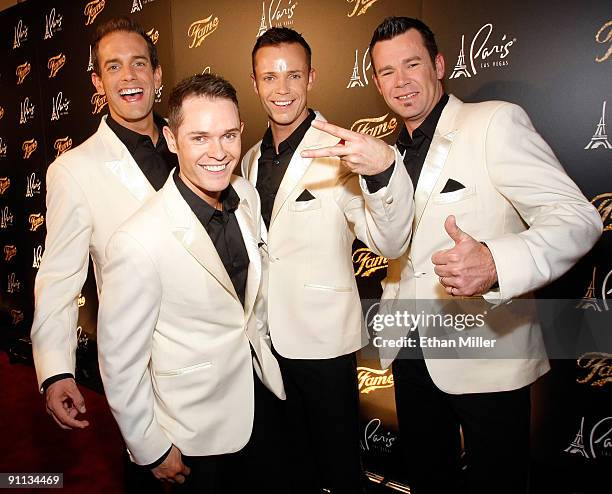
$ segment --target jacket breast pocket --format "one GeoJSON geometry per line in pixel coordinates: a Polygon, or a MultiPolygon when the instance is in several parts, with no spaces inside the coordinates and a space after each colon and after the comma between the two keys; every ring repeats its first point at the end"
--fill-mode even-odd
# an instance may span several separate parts
{"type": "Polygon", "coordinates": [[[289,201],[289,210],[295,212],[303,212],[317,210],[321,208],[321,198],[317,198],[307,201],[289,201]]]}
{"type": "Polygon", "coordinates": [[[470,186],[455,191],[435,194],[432,198],[433,204],[450,204],[459,202],[469,198],[475,195],[476,191],[474,186],[470,186]]]}

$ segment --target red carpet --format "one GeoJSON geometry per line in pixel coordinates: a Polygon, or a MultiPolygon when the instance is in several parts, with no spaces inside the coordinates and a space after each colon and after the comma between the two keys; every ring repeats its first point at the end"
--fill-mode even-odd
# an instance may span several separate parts
{"type": "MultiPolygon", "coordinates": [[[[64,489],[55,491],[65,494],[100,493],[122,494],[123,470],[122,456],[124,447],[119,432],[104,397],[81,386],[87,409],[86,417],[91,425],[83,430],[62,430],[45,411],[42,396],[38,393],[34,369],[26,365],[9,363],[7,354],[0,351],[0,468],[0,472],[60,472],[64,474],[64,489]]],[[[41,491],[41,489],[18,489],[20,493],[41,491]]]]}

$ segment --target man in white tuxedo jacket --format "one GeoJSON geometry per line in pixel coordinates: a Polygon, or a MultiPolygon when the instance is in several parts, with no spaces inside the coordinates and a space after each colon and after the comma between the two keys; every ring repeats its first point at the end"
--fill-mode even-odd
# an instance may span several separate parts
{"type": "MultiPolygon", "coordinates": [[[[430,301],[466,297],[480,298],[481,304],[503,304],[517,297],[534,298],[530,293],[562,275],[595,244],[602,231],[601,218],[566,173],[520,106],[500,101],[467,104],[443,91],[444,58],[438,53],[433,32],[420,20],[403,17],[388,18],[375,30],[370,46],[375,84],[390,109],[403,118],[405,125],[396,142],[415,187],[415,211],[411,247],[399,260],[390,262],[382,299],[396,300],[396,307],[411,307],[415,314],[432,308],[430,301]]],[[[530,384],[549,369],[539,324],[527,301],[521,300],[518,315],[511,306],[490,305],[484,328],[512,353],[508,358],[429,358],[432,354],[418,337],[415,349],[406,348],[388,347],[387,342],[398,341],[406,327],[379,341],[383,366],[393,362],[397,411],[401,433],[407,437],[406,463],[414,493],[454,493],[460,490],[461,426],[467,455],[469,492],[526,493],[529,454],[530,384]]],[[[411,335],[427,335],[428,327],[411,328],[411,335]]],[[[384,183],[389,179],[382,174],[372,179],[384,183]]]]}
{"type": "Polygon", "coordinates": [[[177,157],[168,150],[162,131],[165,121],[153,115],[154,91],[160,87],[162,74],[155,46],[141,27],[129,18],[116,18],[98,26],[92,46],[94,67],[92,81],[99,93],[107,96],[110,115],[103,117],[97,132],[76,148],[63,154],[52,163],[47,172],[47,233],[44,253],[35,284],[35,311],[31,335],[38,385],[45,393],[47,411],[62,428],[82,428],[88,426],[88,420],[77,419],[78,413],[85,413],[85,402],[74,381],[77,338],[76,328],[78,313],[77,300],[87,274],[89,253],[93,261],[98,291],[102,289],[101,271],[106,262],[105,250],[109,237],[119,225],[139,208],[145,200],[163,185],[177,157]]]}
{"type": "MultiPolygon", "coordinates": [[[[262,270],[258,242],[260,238],[260,208],[258,194],[247,180],[232,174],[241,154],[240,135],[242,131],[235,90],[228,82],[215,75],[196,75],[175,86],[169,98],[169,125],[164,130],[170,149],[178,155],[180,169],[171,174],[163,188],[113,234],[106,249],[107,261],[103,271],[104,287],[100,301],[98,341],[101,373],[108,401],[135,463],[149,466],[157,478],[183,483],[192,468],[186,486],[193,492],[242,492],[237,485],[270,493],[276,480],[274,470],[261,465],[264,460],[274,463],[278,460],[262,453],[253,440],[261,440],[262,431],[256,433],[252,422],[270,391],[281,399],[285,399],[280,370],[270,348],[260,290],[262,270]],[[249,477],[251,464],[258,464],[256,477],[249,477]]],[[[267,430],[262,439],[270,441],[267,430]]]]}
{"type": "Polygon", "coordinates": [[[271,124],[263,139],[250,149],[243,158],[242,173],[259,191],[262,202],[265,260],[269,265],[267,279],[268,319],[273,347],[278,355],[287,394],[288,438],[293,446],[296,485],[291,492],[320,492],[320,488],[329,488],[334,492],[361,492],[361,477],[359,443],[358,403],[355,352],[367,342],[351,258],[352,245],[356,236],[379,254],[395,258],[403,253],[409,241],[413,210],[409,178],[403,166],[392,167],[393,160],[401,160],[390,147],[378,139],[339,129],[322,121],[323,116],[307,108],[307,94],[314,82],[315,72],[311,65],[310,48],[301,35],[288,28],[271,28],[259,38],[253,50],[253,84],[271,124]],[[368,175],[394,168],[388,185],[372,195],[358,174],[368,175]],[[304,156],[304,149],[324,148],[334,156],[314,159],[304,156]]]}

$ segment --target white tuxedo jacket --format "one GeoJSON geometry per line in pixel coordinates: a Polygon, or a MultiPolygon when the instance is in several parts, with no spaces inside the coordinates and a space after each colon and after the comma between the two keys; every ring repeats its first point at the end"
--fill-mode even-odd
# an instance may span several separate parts
{"type": "MultiPolygon", "coordinates": [[[[516,105],[500,101],[466,104],[451,95],[438,123],[414,196],[416,208],[411,246],[401,259],[390,262],[382,299],[415,300],[414,310],[419,314],[419,301],[449,298],[434,271],[431,256],[435,251],[452,248],[454,244],[444,229],[444,221],[450,215],[455,215],[458,227],[490,248],[497,269],[499,288],[484,295],[485,300],[494,304],[503,304],[517,297],[533,298],[531,292],[553,281],[564,273],[593,246],[601,234],[602,224],[597,212],[565,172],[550,148],[535,130],[525,112],[516,105]],[[452,192],[441,193],[449,178],[459,182],[465,187],[452,192]]],[[[496,307],[495,326],[486,328],[498,336],[499,344],[512,348],[514,355],[535,358],[481,359],[428,359],[424,349],[428,370],[435,384],[443,391],[454,394],[513,390],[529,384],[549,369],[540,329],[533,306],[522,300],[521,314],[517,316],[511,305],[496,307]]],[[[398,349],[381,350],[381,360],[384,367],[390,364],[398,349]]]]}
{"type": "Polygon", "coordinates": [[[100,274],[106,262],[105,249],[109,238],[119,225],[140,208],[143,202],[155,192],[127,149],[106,123],[106,116],[102,119],[98,131],[80,145],[57,158],[49,167],[46,178],[47,232],[43,257],[35,282],[35,311],[31,335],[34,359],[39,387],[47,378],[58,374],[75,372],[76,329],[78,313],[77,299],[87,276],[89,253],[92,257],[99,294],[102,286],[100,274]]]}
{"type": "MultiPolygon", "coordinates": [[[[327,359],[354,352],[366,344],[368,339],[362,320],[360,300],[356,285],[351,256],[353,242],[356,236],[372,250],[386,257],[399,257],[408,247],[414,210],[411,181],[397,153],[395,170],[388,186],[370,195],[364,181],[344,167],[338,158],[305,159],[300,156],[301,150],[336,145],[339,139],[311,127],[306,133],[288,166],[275,199],[269,231],[262,225],[266,254],[263,261],[269,263],[267,283],[268,323],[274,348],[284,357],[298,359],[327,359]],[[316,198],[309,201],[295,200],[306,189],[316,198]]],[[[261,141],[244,154],[241,174],[256,186],[261,141]]]]}
{"type": "Polygon", "coordinates": [[[112,235],[107,248],[107,263],[103,269],[104,289],[101,296],[98,323],[99,360],[106,396],[134,461],[139,464],[150,464],[159,458],[174,443],[183,454],[193,456],[216,455],[234,452],[243,448],[251,435],[254,407],[254,365],[263,383],[280,398],[285,398],[279,367],[270,350],[262,298],[258,296],[261,279],[261,260],[258,248],[260,211],[258,194],[247,181],[234,175],[231,183],[241,200],[235,212],[249,257],[249,264],[244,308],[239,300],[229,276],[208,234],[179,192],[171,175],[164,187],[112,235]]]}

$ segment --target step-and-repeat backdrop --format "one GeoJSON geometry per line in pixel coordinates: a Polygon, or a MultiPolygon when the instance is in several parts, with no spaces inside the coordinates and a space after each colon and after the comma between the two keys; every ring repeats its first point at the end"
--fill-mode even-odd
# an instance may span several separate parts
{"type": "MultiPolygon", "coordinates": [[[[267,120],[252,89],[250,53],[256,38],[270,26],[288,26],[301,32],[311,45],[318,78],[308,102],[334,123],[393,142],[402,123],[385,105],[374,87],[368,50],[372,30],[389,14],[419,17],[432,27],[446,61],[446,89],[468,102],[499,98],[523,105],[566,169],[603,216],[605,231],[601,241],[571,272],[541,292],[540,297],[578,299],[573,316],[579,320],[608,321],[612,309],[611,214],[612,208],[612,139],[606,126],[612,104],[612,12],[606,0],[526,2],[411,0],[214,0],[42,0],[27,2],[0,13],[0,342],[18,358],[27,358],[27,338],[33,314],[33,284],[45,245],[45,171],[53,160],[91,135],[107,110],[105,98],[97,94],[91,82],[91,37],[97,25],[116,15],[133,15],[143,26],[159,50],[165,80],[156,101],[156,111],[164,116],[168,91],[181,77],[204,72],[221,73],[237,87],[244,124],[244,150],[261,138],[267,120]]],[[[542,482],[544,491],[583,492],[598,488],[612,457],[612,412],[609,407],[612,372],[609,354],[590,352],[577,359],[553,362],[553,371],[537,383],[533,391],[533,457],[536,483],[542,482]]],[[[359,371],[363,425],[361,441],[367,469],[372,479],[400,490],[407,467],[398,461],[398,444],[410,441],[409,430],[400,437],[395,419],[392,376],[378,367],[377,361],[361,357],[359,371]]],[[[89,278],[79,299],[79,378],[96,387],[95,336],[96,292],[93,280],[89,278]]],[[[363,298],[378,298],[387,262],[356,243],[352,257],[363,298]]],[[[321,424],[320,433],[326,436],[326,424],[321,424]]]]}

